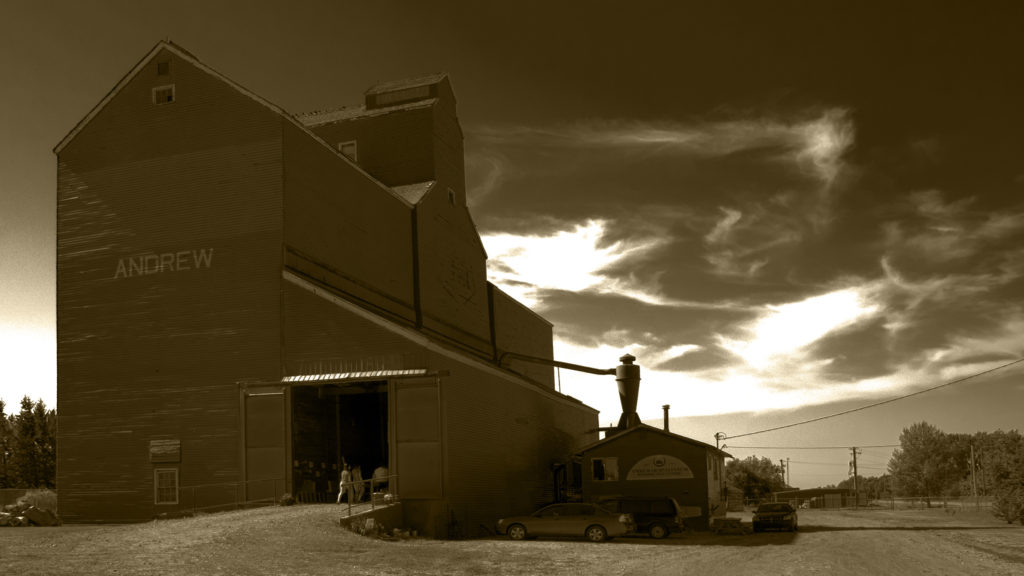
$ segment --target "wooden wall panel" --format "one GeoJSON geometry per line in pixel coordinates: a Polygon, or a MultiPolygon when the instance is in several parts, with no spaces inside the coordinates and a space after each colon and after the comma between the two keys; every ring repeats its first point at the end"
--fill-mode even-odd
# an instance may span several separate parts
{"type": "Polygon", "coordinates": [[[66,521],[144,520],[169,509],[153,505],[153,467],[148,454],[150,440],[181,440],[180,486],[234,483],[241,479],[237,381],[279,378],[279,302],[281,175],[280,116],[167,52],[173,77],[158,77],[154,67],[144,69],[61,151],[58,161],[57,315],[58,363],[58,479],[61,512],[66,521]],[[174,82],[176,102],[153,105],[151,87],[174,82]]]}
{"type": "Polygon", "coordinates": [[[490,372],[452,363],[449,377],[443,380],[444,415],[446,424],[447,496],[451,512],[466,536],[478,535],[480,524],[491,528],[497,518],[513,514],[528,513],[540,505],[554,500],[553,465],[567,460],[576,448],[597,440],[598,417],[595,410],[567,398],[523,382],[514,382],[490,372]]]}
{"type": "Polygon", "coordinates": [[[464,206],[449,204],[446,188],[435,187],[417,207],[421,306],[424,328],[460,343],[485,357],[493,356],[490,338],[489,311],[485,254],[464,206]]]}
{"type": "Polygon", "coordinates": [[[410,321],[415,321],[413,286],[413,251],[411,209],[379,184],[369,179],[345,160],[289,124],[284,131],[285,189],[285,241],[289,250],[286,265],[304,274],[334,287],[369,305],[410,321]]]}
{"type": "Polygon", "coordinates": [[[333,146],[346,141],[357,140],[357,159],[360,167],[387,186],[397,186],[435,180],[434,163],[434,154],[432,146],[433,116],[430,108],[424,106],[387,113],[377,113],[354,119],[314,126],[311,130],[333,146]]]}
{"type": "MultiPolygon", "coordinates": [[[[499,358],[503,352],[511,352],[549,359],[553,359],[552,324],[491,284],[494,315],[494,324],[495,342],[499,358]]],[[[502,364],[539,382],[553,389],[556,385],[552,367],[539,364],[514,360],[506,360],[502,364]]]]}

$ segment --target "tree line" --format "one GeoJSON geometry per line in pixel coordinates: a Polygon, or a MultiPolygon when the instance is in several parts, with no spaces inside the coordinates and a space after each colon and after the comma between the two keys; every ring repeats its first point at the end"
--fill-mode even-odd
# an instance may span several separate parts
{"type": "MultiPolygon", "coordinates": [[[[900,436],[900,445],[888,462],[887,475],[850,478],[830,487],[856,489],[869,500],[903,497],[921,498],[930,506],[933,499],[979,496],[991,500],[993,514],[1010,522],[1019,521],[1024,525],[1024,436],[1018,431],[977,432],[973,434],[946,433],[924,421],[905,428],[900,436]]],[[[783,469],[768,459],[752,456],[742,460],[732,460],[726,464],[726,479],[730,486],[743,490],[745,499],[760,499],[774,492],[790,489],[784,482],[783,469]]]]}
{"type": "Polygon", "coordinates": [[[55,410],[47,408],[41,399],[34,403],[27,395],[22,399],[19,412],[8,416],[5,411],[7,405],[0,398],[0,488],[56,488],[56,442],[57,418],[55,410]]]}

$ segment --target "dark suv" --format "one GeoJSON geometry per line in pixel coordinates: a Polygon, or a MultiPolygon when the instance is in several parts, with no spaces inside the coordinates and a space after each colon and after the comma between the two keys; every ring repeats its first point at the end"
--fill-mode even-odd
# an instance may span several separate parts
{"type": "Polygon", "coordinates": [[[669,533],[682,531],[684,518],[680,513],[680,506],[674,498],[668,497],[612,497],[599,500],[599,504],[604,507],[615,512],[632,514],[637,526],[636,531],[642,533],[647,533],[653,538],[659,539],[667,537],[669,533]]]}

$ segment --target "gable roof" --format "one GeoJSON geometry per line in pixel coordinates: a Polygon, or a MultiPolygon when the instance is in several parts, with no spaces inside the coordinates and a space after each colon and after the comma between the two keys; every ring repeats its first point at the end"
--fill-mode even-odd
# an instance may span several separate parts
{"type": "Polygon", "coordinates": [[[642,430],[669,438],[673,440],[680,441],[705,448],[718,453],[725,457],[731,458],[733,456],[714,446],[694,439],[669,432],[640,422],[639,424],[626,430],[579,448],[574,452],[578,455],[604,445],[621,439],[626,436],[642,430]]]}
{"type": "Polygon", "coordinates": [[[436,84],[441,82],[447,78],[447,73],[435,73],[422,76],[398,80],[379,82],[368,89],[365,93],[367,95],[376,94],[436,84]]]}
{"type": "Polygon", "coordinates": [[[382,189],[408,206],[412,206],[401,196],[375,178],[345,156],[339,151],[314,133],[304,124],[283,109],[242,86],[205,64],[185,49],[169,40],[161,40],[131,69],[121,79],[100,102],[95,105],[55,147],[53,152],[59,154],[120,92],[164,49],[228,85],[241,94],[282,117],[308,136],[316,141],[350,164],[367,178],[378,185],[382,189]]]}
{"type": "Polygon", "coordinates": [[[368,109],[363,105],[342,107],[295,114],[296,119],[307,126],[313,126],[356,119],[375,117],[391,113],[431,107],[438,102],[437,97],[394,105],[368,109]]]}

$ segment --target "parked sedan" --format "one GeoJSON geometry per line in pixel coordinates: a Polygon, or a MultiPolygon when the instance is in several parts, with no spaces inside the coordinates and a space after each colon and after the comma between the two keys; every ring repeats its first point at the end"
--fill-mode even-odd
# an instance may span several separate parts
{"type": "Polygon", "coordinates": [[[502,534],[507,534],[511,539],[520,540],[530,537],[547,536],[559,536],[582,537],[594,542],[599,542],[626,534],[637,528],[631,514],[619,514],[593,504],[579,503],[564,503],[546,506],[527,516],[519,516],[501,519],[497,523],[497,531],[502,534]]]}
{"type": "Polygon", "coordinates": [[[798,530],[798,523],[797,512],[789,503],[765,503],[759,505],[754,513],[752,523],[753,531],[758,532],[767,529],[786,529],[794,532],[798,530]]]}

